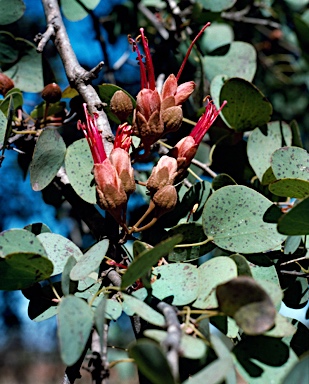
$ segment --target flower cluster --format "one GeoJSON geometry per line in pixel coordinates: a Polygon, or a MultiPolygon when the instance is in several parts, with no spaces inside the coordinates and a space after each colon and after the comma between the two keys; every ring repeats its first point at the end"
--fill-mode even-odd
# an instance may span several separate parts
{"type": "Polygon", "coordinates": [[[117,130],[112,153],[107,157],[96,122],[97,116],[92,116],[88,113],[86,104],[84,104],[86,123],[78,122],[78,127],[82,129],[89,144],[94,162],[94,175],[98,197],[98,202],[101,207],[111,213],[117,222],[129,233],[146,229],[155,223],[158,218],[175,207],[177,200],[177,193],[174,183],[184,178],[188,168],[204,136],[219,114],[226,103],[225,101],[218,111],[212,101],[207,98],[205,111],[190,134],[180,140],[168,154],[161,157],[152,171],[148,181],[144,184],[148,190],[150,197],[150,203],[146,212],[132,228],[128,229],[126,223],[126,213],[128,197],[135,189],[134,173],[129,152],[133,135],[139,136],[144,152],[144,156],[148,154],[152,145],[165,134],[179,129],[183,119],[182,105],[190,96],[194,90],[196,84],[192,81],[177,85],[185,64],[196,40],[211,23],[207,23],[191,44],[183,63],[177,75],[170,74],[164,83],[160,94],[156,88],[154,69],[147,40],[141,27],[140,36],[135,40],[129,37],[131,43],[139,61],[141,76],[141,89],[136,98],[136,107],[134,111],[130,97],[122,91],[117,91],[112,98],[110,106],[112,112],[119,118],[122,123],[117,130]],[[133,125],[131,126],[126,120],[133,110],[133,125]],[[140,227],[141,223],[151,214],[153,218],[145,225],[140,227]],[[143,57],[138,47],[139,40],[142,42],[145,57],[143,57]]]}

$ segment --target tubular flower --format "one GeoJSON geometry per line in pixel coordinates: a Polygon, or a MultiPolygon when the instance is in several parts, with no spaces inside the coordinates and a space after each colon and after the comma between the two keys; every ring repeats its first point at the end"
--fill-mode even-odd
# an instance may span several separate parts
{"type": "Polygon", "coordinates": [[[133,51],[137,52],[137,57],[140,66],[141,80],[141,90],[137,96],[136,111],[134,122],[134,134],[140,137],[145,148],[145,152],[148,152],[152,144],[165,134],[178,130],[182,123],[183,115],[181,106],[190,96],[193,92],[195,87],[195,82],[191,81],[178,85],[178,82],[192,49],[196,41],[210,24],[208,22],[201,30],[192,42],[176,77],[174,74],[169,75],[163,85],[162,91],[160,96],[155,87],[155,78],[153,65],[149,47],[142,27],[140,30],[141,34],[135,41],[129,35],[129,41],[133,46],[133,51]],[[141,39],[145,55],[145,63],[137,45],[137,44],[141,39]]]}
{"type": "Polygon", "coordinates": [[[151,174],[147,182],[146,186],[152,196],[160,189],[168,185],[173,185],[174,180],[177,174],[177,163],[176,159],[169,156],[163,155],[160,159],[157,164],[153,169],[151,174]]]}
{"type": "Polygon", "coordinates": [[[86,124],[78,121],[78,128],[82,129],[90,147],[94,162],[93,172],[98,196],[98,203],[101,208],[109,212],[122,227],[126,228],[126,219],[127,195],[135,190],[135,182],[128,152],[131,142],[131,128],[128,124],[123,124],[118,128],[114,148],[111,153],[110,158],[107,157],[99,131],[96,123],[97,115],[92,116],[88,113],[86,104],[83,104],[86,118],[86,124]]]}
{"type": "Polygon", "coordinates": [[[220,112],[227,103],[225,100],[218,111],[212,101],[207,100],[207,103],[204,114],[201,116],[196,125],[191,132],[190,135],[185,137],[179,141],[171,151],[171,155],[177,159],[177,177],[182,177],[185,173],[195,155],[197,151],[198,147],[206,133],[212,125],[218,116],[220,112]]]}

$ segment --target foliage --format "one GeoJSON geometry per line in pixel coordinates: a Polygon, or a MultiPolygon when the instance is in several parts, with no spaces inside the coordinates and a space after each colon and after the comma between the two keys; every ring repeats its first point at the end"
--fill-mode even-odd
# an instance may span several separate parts
{"type": "MultiPolygon", "coordinates": [[[[62,200],[67,200],[93,233],[93,244],[87,248],[53,232],[44,223],[34,223],[22,229],[11,229],[0,233],[0,290],[22,290],[29,303],[28,316],[35,321],[43,321],[53,316],[58,317],[58,336],[62,361],[67,365],[66,378],[73,384],[89,348],[100,356],[100,370],[91,367],[93,380],[104,381],[117,362],[108,363],[106,355],[108,325],[124,314],[131,319],[136,341],[129,346],[127,356],[138,367],[140,383],[235,383],[239,380],[252,383],[292,383],[303,380],[307,356],[297,356],[308,350],[295,347],[295,339],[300,332],[308,336],[308,330],[278,313],[282,302],[294,308],[306,306],[308,299],[308,243],[306,237],[309,233],[309,156],[307,150],[308,99],[303,94],[308,91],[308,3],[263,1],[255,2],[233,0],[181,2],[173,9],[168,1],[140,1],[137,19],[142,27],[139,38],[128,40],[139,59],[142,89],[136,94],[106,80],[93,88],[102,104],[97,111],[91,111],[87,91],[83,94],[88,110],[77,91],[81,89],[73,78],[63,91],[62,99],[51,103],[46,98],[26,114],[23,92],[40,93],[47,82],[46,67],[32,42],[12,34],[10,26],[21,21],[25,6],[22,0],[9,2],[0,0],[0,72],[14,82],[13,88],[4,91],[0,104],[0,125],[1,165],[8,150],[18,151],[25,170],[29,170],[32,189],[44,193],[54,184],[62,200]],[[195,44],[189,58],[186,54],[188,37],[192,41],[209,19],[211,24],[195,44]],[[164,73],[166,81],[158,93],[154,86],[155,74],[164,73]],[[211,324],[221,331],[230,348],[209,328],[211,324]],[[185,57],[186,67],[178,72],[180,57],[185,57]],[[102,133],[99,121],[102,116],[107,119],[102,133]],[[95,334],[100,338],[100,348],[95,349],[95,334]],[[116,130],[115,138],[111,138],[109,124],[116,130]],[[156,51],[151,59],[149,45],[156,51]]],[[[73,22],[95,15],[99,0],[66,1],[60,2],[64,17],[73,22]]],[[[80,76],[89,90],[98,72],[98,67],[80,76]]],[[[122,5],[130,15],[137,11],[132,1],[122,5]]],[[[123,33],[124,26],[116,21],[112,34],[123,33]]],[[[139,34],[137,25],[130,25],[132,37],[139,34]]],[[[81,227],[80,237],[86,233],[81,227]]]]}

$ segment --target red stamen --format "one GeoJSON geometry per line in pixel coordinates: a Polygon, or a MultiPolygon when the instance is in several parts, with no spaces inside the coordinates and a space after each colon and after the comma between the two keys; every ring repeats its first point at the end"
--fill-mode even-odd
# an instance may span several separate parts
{"type": "Polygon", "coordinates": [[[116,133],[114,144],[114,148],[121,148],[127,151],[128,152],[131,145],[132,140],[131,136],[133,132],[132,126],[130,125],[126,122],[118,126],[116,133]]]}
{"type": "Polygon", "coordinates": [[[201,142],[206,133],[212,125],[225,105],[227,104],[227,101],[224,101],[218,111],[212,101],[208,101],[207,106],[206,104],[205,112],[198,121],[196,125],[193,129],[189,136],[193,137],[194,141],[198,146],[201,142]]]}
{"type": "Polygon", "coordinates": [[[200,31],[198,34],[191,43],[185,57],[181,66],[176,77],[176,78],[178,82],[181,75],[186,63],[193,48],[196,42],[205,30],[205,29],[211,25],[211,24],[209,21],[200,31]]]}
{"type": "Polygon", "coordinates": [[[132,44],[133,53],[134,52],[138,53],[137,54],[137,59],[139,63],[140,68],[141,84],[141,89],[148,88],[148,83],[147,78],[145,65],[143,61],[143,58],[141,54],[136,41],[135,41],[130,35],[128,39],[130,44],[132,44]]]}
{"type": "Polygon", "coordinates": [[[155,82],[155,78],[153,64],[149,48],[147,40],[144,35],[144,29],[142,28],[140,28],[141,36],[146,59],[146,65],[148,76],[148,88],[152,90],[155,90],[155,86],[156,86],[155,82]]]}

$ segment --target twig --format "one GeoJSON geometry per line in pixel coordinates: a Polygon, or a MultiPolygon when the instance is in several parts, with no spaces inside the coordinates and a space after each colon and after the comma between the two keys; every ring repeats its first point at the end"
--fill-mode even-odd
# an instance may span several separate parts
{"type": "Polygon", "coordinates": [[[282,274],[291,275],[302,277],[308,277],[309,275],[308,273],[304,273],[295,271],[281,270],[280,271],[282,274]]]}
{"type": "Polygon", "coordinates": [[[218,175],[213,171],[210,169],[208,165],[201,162],[195,159],[192,159],[191,163],[197,166],[205,171],[211,176],[214,178],[218,175]]]}
{"type": "Polygon", "coordinates": [[[49,39],[53,40],[64,65],[65,71],[71,87],[75,88],[83,98],[87,104],[90,112],[98,115],[97,124],[98,122],[98,127],[102,134],[105,149],[108,155],[112,148],[113,135],[106,115],[103,109],[103,105],[98,95],[92,85],[89,84],[89,81],[95,78],[98,72],[103,66],[102,62],[90,71],[85,70],[79,63],[70,43],[61,15],[57,0],[42,0],[43,5],[47,22],[47,29],[45,33],[37,36],[37,40],[40,40],[38,46],[38,51],[43,51],[44,47],[49,39]]]}
{"type": "Polygon", "coordinates": [[[175,380],[178,381],[179,371],[179,363],[178,358],[181,351],[180,348],[181,337],[182,333],[180,323],[179,323],[175,309],[170,305],[164,302],[160,302],[156,307],[163,313],[167,326],[167,336],[162,342],[162,346],[166,349],[167,353],[167,360],[171,369],[171,371],[175,380]]]}
{"type": "Polygon", "coordinates": [[[169,36],[169,33],[163,25],[163,23],[158,20],[158,19],[146,6],[141,3],[138,4],[138,9],[147,17],[157,30],[160,34],[164,40],[168,40],[169,36]]]}
{"type": "Polygon", "coordinates": [[[279,23],[264,19],[255,18],[244,16],[249,12],[250,8],[249,6],[238,12],[223,12],[221,13],[221,17],[225,19],[234,21],[239,22],[247,23],[265,26],[269,26],[275,29],[281,29],[281,25],[279,23]]]}
{"type": "Polygon", "coordinates": [[[286,262],[281,263],[280,266],[281,266],[292,263],[297,262],[295,261],[308,260],[309,258],[309,256],[303,256],[305,257],[301,257],[296,259],[290,260],[286,262]]]}

